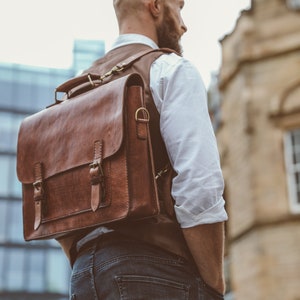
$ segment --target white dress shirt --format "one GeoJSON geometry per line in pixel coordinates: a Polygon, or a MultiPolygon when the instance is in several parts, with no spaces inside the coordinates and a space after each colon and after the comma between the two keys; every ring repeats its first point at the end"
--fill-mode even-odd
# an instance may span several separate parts
{"type": "MultiPolygon", "coordinates": [[[[222,196],[224,188],[223,178],[220,166],[219,155],[215,136],[208,111],[207,102],[207,94],[201,77],[198,71],[189,61],[173,53],[161,55],[152,65],[150,72],[150,87],[155,104],[160,114],[160,130],[167,149],[172,166],[178,175],[173,179],[172,190],[172,195],[175,201],[175,213],[182,228],[193,227],[197,225],[221,222],[227,220],[227,214],[224,208],[225,201],[222,196]]],[[[118,37],[113,46],[115,48],[134,43],[146,44],[153,48],[158,48],[155,42],[145,36],[136,34],[126,34],[118,37]]]]}

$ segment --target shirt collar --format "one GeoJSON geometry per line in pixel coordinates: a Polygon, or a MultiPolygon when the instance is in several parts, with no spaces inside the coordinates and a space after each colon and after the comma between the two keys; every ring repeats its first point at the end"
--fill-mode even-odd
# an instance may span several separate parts
{"type": "Polygon", "coordinates": [[[138,34],[125,34],[118,36],[118,37],[115,41],[112,46],[112,50],[113,49],[130,44],[144,44],[149,46],[154,49],[158,49],[158,47],[156,43],[151,39],[146,36],[138,34]]]}

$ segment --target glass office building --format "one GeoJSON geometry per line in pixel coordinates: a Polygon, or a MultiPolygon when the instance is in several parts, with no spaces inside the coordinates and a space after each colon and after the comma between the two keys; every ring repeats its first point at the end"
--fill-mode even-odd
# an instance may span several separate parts
{"type": "Polygon", "coordinates": [[[104,52],[104,41],[84,41],[80,40],[74,42],[74,63],[70,69],[55,69],[29,66],[10,63],[0,63],[0,300],[9,300],[58,299],[63,300],[68,299],[68,294],[70,270],[69,264],[57,243],[52,240],[44,241],[24,242],[23,237],[22,218],[21,185],[17,179],[16,172],[16,148],[18,131],[21,121],[26,117],[44,108],[54,101],[54,88],[64,81],[76,75],[91,64],[96,58],[103,56],[104,52]]]}

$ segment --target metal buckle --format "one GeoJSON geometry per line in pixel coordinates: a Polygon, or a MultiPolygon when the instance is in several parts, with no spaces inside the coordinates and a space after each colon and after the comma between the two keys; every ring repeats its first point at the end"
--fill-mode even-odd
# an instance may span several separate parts
{"type": "Polygon", "coordinates": [[[69,94],[66,92],[60,92],[56,90],[55,91],[55,102],[56,104],[60,103],[69,98],[69,94]],[[61,94],[61,97],[59,98],[58,99],[58,94],[61,94]],[[66,99],[63,98],[66,96],[66,99]]]}
{"type": "Polygon", "coordinates": [[[43,185],[43,184],[42,180],[39,180],[33,183],[33,187],[37,189],[37,190],[42,189],[43,185]]]}
{"type": "Polygon", "coordinates": [[[102,166],[102,164],[98,162],[91,162],[93,163],[89,164],[90,169],[94,169],[98,168],[98,175],[103,176],[104,176],[104,172],[102,166]]]}
{"type": "Polygon", "coordinates": [[[104,202],[105,200],[106,195],[105,182],[104,183],[105,178],[103,168],[101,163],[97,162],[94,162],[89,165],[90,166],[90,170],[92,169],[96,169],[97,174],[91,174],[90,172],[91,178],[91,183],[92,185],[96,185],[100,184],[101,188],[101,202],[104,202]]]}
{"type": "Polygon", "coordinates": [[[92,87],[95,87],[95,84],[91,78],[90,74],[87,75],[87,76],[90,83],[92,87]]]}
{"type": "Polygon", "coordinates": [[[166,167],[162,169],[156,174],[155,178],[156,180],[161,177],[163,177],[161,176],[169,171],[169,169],[170,168],[166,167]]]}
{"type": "Polygon", "coordinates": [[[44,198],[44,193],[43,182],[40,180],[37,181],[33,183],[34,191],[34,200],[38,202],[43,200],[44,198]]]}
{"type": "Polygon", "coordinates": [[[135,120],[138,121],[145,122],[149,122],[150,120],[150,114],[148,110],[144,107],[141,107],[137,109],[135,113],[135,120]],[[139,118],[139,114],[142,114],[144,118],[139,118]]]}
{"type": "Polygon", "coordinates": [[[91,162],[93,163],[89,164],[89,167],[94,169],[98,167],[99,166],[100,166],[99,162],[91,162]]]}
{"type": "Polygon", "coordinates": [[[120,72],[124,70],[124,67],[122,66],[117,66],[119,65],[115,66],[109,71],[108,72],[101,76],[100,77],[99,79],[102,81],[106,78],[112,75],[120,72]]]}

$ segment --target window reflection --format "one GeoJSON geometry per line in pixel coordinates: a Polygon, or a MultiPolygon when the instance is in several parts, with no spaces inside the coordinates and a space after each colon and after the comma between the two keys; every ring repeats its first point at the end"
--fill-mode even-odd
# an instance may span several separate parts
{"type": "Polygon", "coordinates": [[[7,113],[0,113],[0,150],[2,151],[7,150],[7,149],[11,144],[11,114],[7,113]]]}
{"type": "Polygon", "coordinates": [[[12,201],[9,206],[10,212],[9,217],[10,215],[10,220],[8,228],[8,235],[7,239],[8,239],[12,242],[23,242],[23,235],[22,214],[22,206],[21,206],[19,201],[12,201]]]}
{"type": "Polygon", "coordinates": [[[24,272],[25,254],[23,249],[19,249],[14,248],[10,249],[6,254],[5,261],[7,267],[6,288],[9,290],[15,289],[16,291],[24,289],[24,272]]]}
{"type": "Polygon", "coordinates": [[[22,121],[26,116],[24,115],[17,114],[5,112],[0,112],[0,151],[5,152],[3,151],[8,152],[15,153],[17,148],[17,141],[19,128],[22,121]]]}
{"type": "MultiPolygon", "coordinates": [[[[3,270],[6,270],[2,267],[1,269],[0,267],[0,290],[4,290],[5,285],[4,280],[5,280],[4,275],[5,277],[5,271],[3,270]]],[[[0,247],[0,266],[4,266],[4,248],[2,247],[0,247]]]]}
{"type": "Polygon", "coordinates": [[[6,233],[5,235],[6,226],[7,206],[7,202],[2,200],[1,202],[0,200],[0,243],[4,243],[6,240],[6,233]]]}
{"type": "Polygon", "coordinates": [[[45,251],[37,250],[31,250],[28,254],[28,262],[26,266],[27,279],[28,281],[26,287],[27,285],[27,290],[38,292],[42,292],[45,288],[45,251]]]}
{"type": "Polygon", "coordinates": [[[68,265],[67,259],[66,258],[60,250],[49,250],[48,252],[47,259],[47,263],[46,267],[47,273],[47,289],[51,291],[59,292],[64,293],[67,286],[68,288],[69,282],[69,272],[70,270],[66,268],[66,265],[68,265]]]}
{"type": "Polygon", "coordinates": [[[285,144],[286,166],[288,178],[289,193],[292,212],[299,214],[300,212],[300,129],[299,128],[286,132],[285,140],[285,144]]]}
{"type": "Polygon", "coordinates": [[[21,198],[22,194],[22,186],[17,177],[16,168],[16,157],[13,157],[11,162],[12,166],[11,174],[10,191],[10,192],[13,197],[17,197],[21,198]]]}
{"type": "Polygon", "coordinates": [[[0,175],[0,196],[3,195],[8,195],[9,193],[9,175],[8,177],[9,171],[10,162],[9,160],[9,156],[5,155],[1,156],[0,157],[0,164],[1,168],[0,175]]]}

